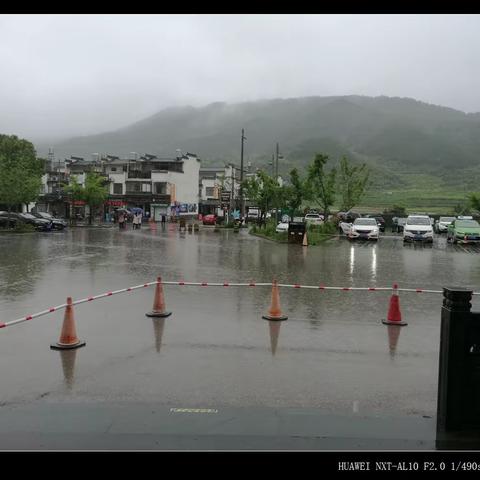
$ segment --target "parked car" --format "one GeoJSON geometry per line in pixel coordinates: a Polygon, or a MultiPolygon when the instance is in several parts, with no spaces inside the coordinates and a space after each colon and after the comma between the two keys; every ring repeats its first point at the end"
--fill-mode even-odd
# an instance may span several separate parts
{"type": "Polygon", "coordinates": [[[17,216],[19,215],[14,212],[11,212],[9,217],[8,212],[4,211],[0,211],[0,227],[5,228],[11,227],[15,227],[18,222],[22,220],[17,216]]]}
{"type": "Polygon", "coordinates": [[[317,213],[309,213],[305,215],[304,219],[305,223],[317,224],[318,225],[323,223],[323,216],[317,213]]]}
{"type": "Polygon", "coordinates": [[[448,231],[448,227],[455,219],[455,217],[440,217],[436,222],[435,220],[434,229],[435,233],[445,233],[448,231]]]}
{"type": "Polygon", "coordinates": [[[15,227],[20,224],[30,224],[34,226],[38,230],[43,230],[45,231],[51,229],[51,222],[47,220],[43,219],[39,219],[35,217],[29,213],[22,213],[12,212],[0,211],[0,225],[3,227],[15,227]]]}
{"type": "Polygon", "coordinates": [[[247,213],[246,218],[246,222],[257,222],[260,217],[260,212],[259,208],[255,207],[249,207],[247,213]]]}
{"type": "Polygon", "coordinates": [[[35,212],[37,213],[32,213],[36,218],[45,219],[49,221],[52,221],[53,225],[53,229],[60,230],[62,230],[68,226],[67,222],[64,219],[60,218],[53,217],[53,216],[46,212],[35,212]]]}
{"type": "Polygon", "coordinates": [[[288,232],[289,224],[288,222],[281,222],[277,225],[276,230],[277,233],[288,232]]]}
{"type": "Polygon", "coordinates": [[[393,220],[392,227],[392,233],[402,233],[404,229],[405,224],[407,219],[405,218],[401,218],[395,217],[391,220],[393,220]]]}
{"type": "Polygon", "coordinates": [[[216,223],[216,215],[213,214],[203,215],[203,225],[215,225],[216,223]]]}
{"type": "Polygon", "coordinates": [[[384,218],[380,216],[370,215],[365,215],[364,219],[365,218],[374,218],[376,221],[380,231],[383,232],[385,232],[385,222],[384,218]]]}
{"type": "Polygon", "coordinates": [[[454,243],[480,243],[480,225],[477,221],[473,220],[466,220],[457,218],[448,226],[447,237],[447,242],[454,243]]]}
{"type": "Polygon", "coordinates": [[[431,224],[430,217],[426,215],[408,215],[404,228],[403,235],[403,242],[412,241],[422,241],[426,242],[433,243],[433,229],[431,224]]]}
{"type": "Polygon", "coordinates": [[[348,238],[353,239],[378,240],[380,228],[375,218],[357,218],[353,223],[348,234],[348,238]]]}
{"type": "Polygon", "coordinates": [[[349,223],[340,221],[339,224],[339,233],[342,234],[342,233],[347,236],[349,235],[352,225],[352,223],[349,223]]]}
{"type": "Polygon", "coordinates": [[[21,213],[17,214],[25,221],[25,223],[33,225],[37,230],[51,230],[53,227],[53,223],[49,220],[42,218],[38,218],[33,215],[34,214],[28,213],[21,213]]]}
{"type": "Polygon", "coordinates": [[[357,218],[361,218],[361,215],[358,213],[350,211],[346,212],[338,212],[336,215],[339,221],[347,223],[353,223],[357,218]]]}

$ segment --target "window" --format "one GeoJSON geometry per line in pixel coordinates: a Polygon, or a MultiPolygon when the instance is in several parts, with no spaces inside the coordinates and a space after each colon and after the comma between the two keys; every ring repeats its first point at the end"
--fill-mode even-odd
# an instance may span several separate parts
{"type": "Polygon", "coordinates": [[[115,167],[111,167],[111,171],[114,172],[118,171],[117,170],[117,168],[115,167]]]}
{"type": "Polygon", "coordinates": [[[149,183],[142,183],[142,192],[151,192],[151,184],[149,183]]]}
{"type": "Polygon", "coordinates": [[[214,195],[214,187],[206,187],[206,196],[209,197],[213,197],[214,195]]]}
{"type": "Polygon", "coordinates": [[[155,193],[164,195],[167,194],[167,182],[156,182],[155,185],[155,193]]]}
{"type": "Polygon", "coordinates": [[[114,183],[113,192],[115,194],[123,194],[123,184],[121,183],[114,183]]]}

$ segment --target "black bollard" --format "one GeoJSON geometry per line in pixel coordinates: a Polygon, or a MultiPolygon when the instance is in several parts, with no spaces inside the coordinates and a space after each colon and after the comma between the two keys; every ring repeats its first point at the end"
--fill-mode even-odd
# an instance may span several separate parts
{"type": "Polygon", "coordinates": [[[472,290],[456,287],[442,289],[444,293],[443,305],[441,313],[441,327],[439,361],[439,373],[437,405],[437,438],[436,444],[438,449],[480,449],[480,313],[471,312],[472,290]]]}

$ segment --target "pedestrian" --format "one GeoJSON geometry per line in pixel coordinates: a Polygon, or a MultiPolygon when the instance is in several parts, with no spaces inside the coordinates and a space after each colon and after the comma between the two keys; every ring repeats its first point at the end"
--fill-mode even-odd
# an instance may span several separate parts
{"type": "Polygon", "coordinates": [[[133,222],[132,220],[133,228],[133,229],[137,229],[139,228],[139,224],[138,213],[135,213],[133,217],[133,222]]]}
{"type": "Polygon", "coordinates": [[[124,229],[125,221],[125,217],[122,211],[119,215],[118,220],[119,225],[119,229],[124,229]]]}
{"type": "Polygon", "coordinates": [[[138,215],[138,218],[137,229],[141,229],[142,221],[142,217],[143,215],[141,211],[139,211],[137,215],[138,215]]]}
{"type": "Polygon", "coordinates": [[[166,222],[166,215],[162,214],[162,221],[161,219],[162,224],[165,224],[166,222]]]}

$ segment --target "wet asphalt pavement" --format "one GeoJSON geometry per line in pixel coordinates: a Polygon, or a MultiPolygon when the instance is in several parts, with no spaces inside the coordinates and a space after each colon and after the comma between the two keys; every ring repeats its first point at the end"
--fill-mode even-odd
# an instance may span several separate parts
{"type": "MultiPolygon", "coordinates": [[[[325,415],[434,419],[436,413],[441,294],[400,293],[401,316],[409,325],[400,329],[387,327],[380,322],[387,314],[390,292],[360,292],[280,289],[281,310],[290,318],[281,324],[261,319],[270,306],[270,287],[212,287],[164,286],[166,307],[174,313],[166,319],[150,319],[144,314],[152,309],[154,287],[146,288],[74,307],[78,337],[86,342],[85,348],[64,352],[52,351],[48,346],[58,340],[63,318],[62,311],[0,330],[0,409],[64,404],[147,403],[168,408],[220,409],[231,408],[270,408],[317,409],[325,415]]],[[[377,243],[350,243],[346,238],[334,238],[316,247],[279,244],[240,232],[204,230],[179,234],[172,224],[163,229],[159,225],[156,230],[120,231],[114,228],[79,228],[61,232],[0,236],[0,321],[5,322],[63,303],[68,295],[77,299],[154,280],[160,274],[164,281],[229,282],[269,282],[276,277],[280,283],[335,286],[388,287],[397,282],[400,287],[442,290],[442,286],[464,286],[480,291],[480,247],[447,245],[445,237],[437,236],[433,245],[404,245],[400,238],[388,234],[377,243]]],[[[479,310],[480,302],[474,297],[473,310],[479,310]]]]}

